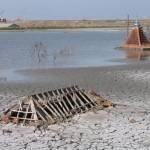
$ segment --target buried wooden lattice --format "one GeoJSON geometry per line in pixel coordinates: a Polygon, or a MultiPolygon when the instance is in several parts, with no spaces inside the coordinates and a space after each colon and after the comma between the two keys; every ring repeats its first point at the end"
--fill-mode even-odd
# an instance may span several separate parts
{"type": "Polygon", "coordinates": [[[74,115],[78,113],[82,113],[90,110],[94,108],[98,105],[85,91],[78,88],[78,86],[72,86],[74,87],[63,88],[55,90],[37,94],[29,96],[23,100],[20,104],[10,109],[7,113],[9,113],[9,117],[14,123],[18,123],[29,124],[32,122],[36,122],[41,121],[49,123],[47,124],[52,124],[61,121],[65,120],[74,115]]]}

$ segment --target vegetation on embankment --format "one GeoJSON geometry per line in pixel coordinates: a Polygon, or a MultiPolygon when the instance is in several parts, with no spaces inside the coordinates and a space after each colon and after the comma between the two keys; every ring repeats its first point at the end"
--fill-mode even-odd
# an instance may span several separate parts
{"type": "MultiPolygon", "coordinates": [[[[18,23],[19,26],[24,29],[58,29],[75,28],[123,28],[127,27],[128,21],[126,20],[33,20],[31,21],[23,21],[18,23]]],[[[144,26],[150,26],[150,20],[140,20],[141,25],[144,26]]],[[[130,20],[129,22],[129,26],[133,26],[134,22],[134,20],[130,20]]]]}
{"type": "MultiPolygon", "coordinates": [[[[12,26],[6,27],[0,27],[0,30],[18,30],[35,29],[69,29],[86,28],[125,28],[129,25],[131,28],[134,24],[134,20],[130,20],[129,22],[126,20],[25,20],[27,21],[23,21],[15,22],[12,26]]],[[[145,27],[149,27],[150,25],[150,19],[144,19],[146,20],[141,20],[139,21],[141,25],[145,27]]]]}

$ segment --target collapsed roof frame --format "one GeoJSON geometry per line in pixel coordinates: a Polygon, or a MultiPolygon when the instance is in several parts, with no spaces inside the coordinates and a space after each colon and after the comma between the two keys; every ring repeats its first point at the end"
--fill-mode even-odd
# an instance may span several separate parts
{"type": "Polygon", "coordinates": [[[76,114],[85,112],[95,108],[98,106],[97,102],[84,90],[79,89],[78,86],[73,86],[71,87],[65,88],[61,88],[56,90],[45,92],[33,95],[27,97],[23,100],[19,102],[19,104],[14,106],[5,112],[6,116],[8,116],[11,121],[18,124],[18,123],[22,123],[24,125],[29,124],[36,123],[40,121],[50,124],[53,124],[57,122],[61,122],[71,117],[76,114]]]}

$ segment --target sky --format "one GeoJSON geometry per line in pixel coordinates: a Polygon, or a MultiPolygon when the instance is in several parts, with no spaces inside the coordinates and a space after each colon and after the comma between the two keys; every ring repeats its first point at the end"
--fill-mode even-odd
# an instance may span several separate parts
{"type": "Polygon", "coordinates": [[[84,19],[125,19],[127,18],[127,14],[129,14],[131,18],[135,18],[137,16],[140,18],[150,18],[150,0],[0,0],[0,15],[1,17],[5,17],[9,19],[14,19],[19,18],[28,20],[29,19],[37,20],[38,19],[42,19],[63,20],[84,19]]]}

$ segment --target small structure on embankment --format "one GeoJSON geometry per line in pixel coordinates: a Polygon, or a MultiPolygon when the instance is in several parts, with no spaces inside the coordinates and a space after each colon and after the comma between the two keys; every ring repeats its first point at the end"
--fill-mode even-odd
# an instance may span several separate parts
{"type": "Polygon", "coordinates": [[[99,106],[106,107],[112,106],[112,103],[98,95],[94,92],[93,91],[87,92],[85,90],[81,89],[77,86],[71,86],[73,87],[62,88],[33,95],[25,97],[22,101],[19,101],[19,104],[14,105],[4,112],[4,114],[2,117],[2,122],[7,123],[11,122],[17,124],[22,123],[20,124],[27,125],[35,125],[36,123],[43,122],[47,124],[53,124],[55,123],[64,121],[69,118],[77,114],[83,113],[88,111],[92,109],[92,110],[99,107],[99,106]]]}
{"type": "Polygon", "coordinates": [[[135,23],[133,28],[129,34],[128,38],[127,39],[123,45],[122,44],[121,48],[126,49],[139,49],[146,50],[150,50],[150,40],[146,35],[143,30],[142,26],[140,25],[138,21],[135,22],[137,23],[135,23]]]}

